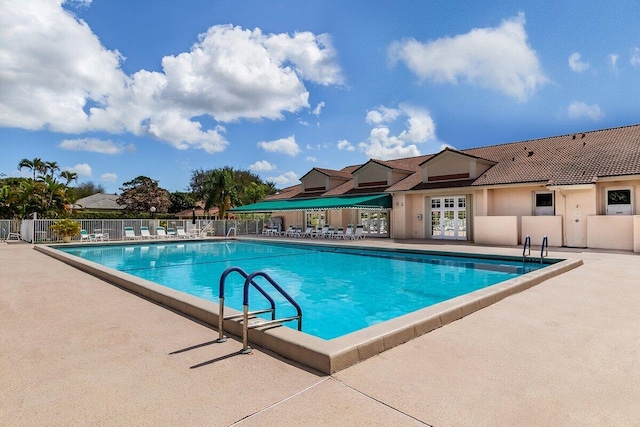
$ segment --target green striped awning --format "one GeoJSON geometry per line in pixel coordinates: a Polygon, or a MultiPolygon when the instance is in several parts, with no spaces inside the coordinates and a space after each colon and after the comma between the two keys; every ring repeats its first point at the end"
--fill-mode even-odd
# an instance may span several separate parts
{"type": "Polygon", "coordinates": [[[242,213],[262,213],[279,211],[304,210],[348,209],[390,209],[392,205],[392,199],[390,194],[377,194],[375,195],[345,196],[325,197],[302,199],[290,199],[263,201],[254,204],[242,206],[230,209],[229,212],[242,213]]]}

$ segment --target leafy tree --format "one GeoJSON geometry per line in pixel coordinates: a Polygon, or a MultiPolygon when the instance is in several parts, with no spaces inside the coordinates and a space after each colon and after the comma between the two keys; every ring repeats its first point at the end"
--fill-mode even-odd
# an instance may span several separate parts
{"type": "Polygon", "coordinates": [[[66,186],[70,186],[68,185],[73,181],[77,180],[78,175],[77,174],[77,173],[65,170],[60,173],[60,177],[66,180],[66,186]]]}
{"type": "Polygon", "coordinates": [[[230,207],[254,203],[276,192],[275,185],[271,183],[264,183],[257,175],[245,170],[234,170],[231,166],[218,169],[208,170],[197,170],[192,173],[190,184],[194,197],[205,202],[205,209],[215,206],[219,209],[220,216],[224,218],[227,211],[230,207]]]}
{"type": "Polygon", "coordinates": [[[140,176],[128,182],[125,182],[121,188],[121,194],[116,203],[126,206],[126,211],[132,213],[149,213],[151,207],[155,207],[157,213],[166,213],[171,205],[169,191],[159,187],[157,181],[145,176],[140,176]]]}
{"type": "Polygon", "coordinates": [[[75,200],[77,200],[94,194],[105,193],[105,189],[103,185],[94,183],[93,181],[85,181],[72,188],[72,190],[75,200]]]}
{"type": "Polygon", "coordinates": [[[194,198],[190,193],[184,192],[170,192],[170,198],[171,204],[168,211],[170,213],[175,213],[180,212],[184,210],[190,209],[195,206],[196,202],[194,198]]]}

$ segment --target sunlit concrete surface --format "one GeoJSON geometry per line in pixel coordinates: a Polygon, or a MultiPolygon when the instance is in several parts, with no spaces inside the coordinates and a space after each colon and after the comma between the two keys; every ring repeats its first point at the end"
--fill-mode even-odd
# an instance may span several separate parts
{"type": "MultiPolygon", "coordinates": [[[[242,343],[232,339],[222,344],[213,343],[218,332],[33,250],[32,244],[0,243],[0,350],[0,426],[63,425],[203,425],[220,426],[381,425],[489,426],[574,425],[640,425],[640,278],[640,255],[552,249],[550,257],[584,259],[584,265],[328,377],[256,348],[251,355],[238,355],[242,343]]],[[[522,249],[466,245],[426,244],[422,241],[401,242],[368,239],[362,244],[515,255],[522,249]]]]}

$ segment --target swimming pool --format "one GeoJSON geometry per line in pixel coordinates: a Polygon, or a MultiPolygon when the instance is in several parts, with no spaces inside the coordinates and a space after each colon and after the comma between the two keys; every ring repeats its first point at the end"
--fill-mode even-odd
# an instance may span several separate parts
{"type": "MultiPolygon", "coordinates": [[[[59,250],[194,296],[217,302],[220,275],[229,267],[237,266],[249,273],[259,270],[266,272],[301,305],[303,313],[303,331],[326,340],[333,339],[368,327],[539,269],[543,265],[518,261],[450,256],[415,251],[385,250],[366,248],[251,241],[219,241],[155,242],[149,244],[59,247],[59,250]]],[[[225,305],[238,310],[242,310],[242,286],[245,278],[233,274],[228,277],[225,293],[225,305]]],[[[278,317],[294,315],[292,307],[274,294],[277,305],[278,317]]],[[[253,291],[250,297],[252,310],[264,306],[264,299],[253,291]]]]}

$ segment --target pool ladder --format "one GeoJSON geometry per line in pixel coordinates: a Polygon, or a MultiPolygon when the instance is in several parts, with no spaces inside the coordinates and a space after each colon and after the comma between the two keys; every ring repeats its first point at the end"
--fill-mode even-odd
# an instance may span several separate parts
{"type": "Polygon", "coordinates": [[[298,330],[302,331],[302,310],[298,303],[265,272],[261,271],[257,271],[249,274],[239,267],[229,267],[223,273],[220,278],[219,287],[219,310],[218,321],[219,337],[216,342],[225,342],[227,338],[224,335],[224,320],[229,320],[242,318],[242,324],[243,346],[241,353],[248,354],[252,349],[248,345],[248,330],[260,327],[275,326],[292,321],[297,320],[298,324],[298,330]],[[225,283],[228,275],[235,272],[245,278],[243,289],[243,313],[229,316],[224,316],[225,283]],[[297,314],[294,316],[276,319],[276,310],[275,301],[254,279],[258,277],[262,277],[290,303],[296,310],[297,314]],[[270,308],[249,311],[249,289],[251,285],[270,303],[270,308]],[[254,319],[259,314],[265,313],[271,313],[271,320],[257,323],[250,325],[249,320],[250,318],[254,319]]]}
{"type": "MultiPolygon", "coordinates": [[[[548,238],[546,234],[543,238],[541,248],[539,261],[542,265],[544,257],[548,257],[548,238]]],[[[526,262],[527,257],[531,255],[531,239],[529,235],[527,235],[523,247],[523,263],[526,262]],[[528,253],[527,251],[528,248],[528,253]]]]}

